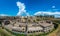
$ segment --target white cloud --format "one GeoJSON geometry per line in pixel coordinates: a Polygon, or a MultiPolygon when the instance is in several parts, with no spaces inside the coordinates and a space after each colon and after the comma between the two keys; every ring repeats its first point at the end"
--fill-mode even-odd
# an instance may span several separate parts
{"type": "Polygon", "coordinates": [[[55,8],[55,6],[52,6],[52,8],[55,8]]]}
{"type": "Polygon", "coordinates": [[[0,14],[0,16],[8,16],[10,15],[4,14],[0,14]]]}
{"type": "Polygon", "coordinates": [[[44,14],[49,15],[53,15],[57,18],[58,17],[60,17],[60,12],[50,12],[40,11],[33,14],[36,15],[46,15],[44,14]]]}
{"type": "MultiPolygon", "coordinates": [[[[19,9],[19,13],[18,11],[17,16],[19,16],[23,14],[21,13],[27,14],[25,15],[30,16],[28,12],[26,12],[25,8],[26,8],[24,3],[22,3],[18,1],[19,2],[16,2],[17,5],[19,9]]],[[[48,11],[50,12],[46,11],[48,12],[44,11],[39,11],[33,14],[36,15],[41,15],[39,14],[45,15],[43,14],[52,15],[60,15],[60,12],[55,11],[57,12],[52,12],[48,11]]],[[[52,6],[52,8],[55,8],[55,6],[52,6]]],[[[56,10],[58,9],[53,9],[56,10]]]]}
{"type": "Polygon", "coordinates": [[[54,15],[60,15],[60,12],[50,12],[40,11],[35,13],[34,14],[34,15],[38,15],[42,14],[45,15],[43,14],[54,15]]]}
{"type": "Polygon", "coordinates": [[[17,5],[19,9],[19,13],[18,11],[17,16],[20,16],[22,12],[23,13],[25,13],[28,17],[29,13],[26,12],[24,3],[18,2],[16,2],[17,5]]]}

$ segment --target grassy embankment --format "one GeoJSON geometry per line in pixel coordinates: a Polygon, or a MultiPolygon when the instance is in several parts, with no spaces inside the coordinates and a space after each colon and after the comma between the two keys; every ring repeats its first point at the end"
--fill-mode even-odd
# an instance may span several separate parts
{"type": "Polygon", "coordinates": [[[58,20],[54,20],[54,23],[55,21],[58,25],[57,29],[51,33],[46,36],[60,36],[60,21],[58,20]]]}
{"type": "Polygon", "coordinates": [[[13,35],[5,30],[6,29],[2,29],[0,26],[0,36],[15,36],[13,35]]]}

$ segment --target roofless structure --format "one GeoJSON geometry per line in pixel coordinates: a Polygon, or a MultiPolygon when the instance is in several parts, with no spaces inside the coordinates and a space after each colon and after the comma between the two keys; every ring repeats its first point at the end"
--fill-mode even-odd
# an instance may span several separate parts
{"type": "Polygon", "coordinates": [[[29,17],[25,16],[27,17],[1,17],[0,21],[2,18],[2,23],[4,27],[4,28],[8,29],[13,32],[15,33],[26,34],[39,33],[46,33],[52,31],[52,30],[54,27],[53,22],[49,20],[44,20],[36,21],[37,18],[35,17],[29,17]]]}

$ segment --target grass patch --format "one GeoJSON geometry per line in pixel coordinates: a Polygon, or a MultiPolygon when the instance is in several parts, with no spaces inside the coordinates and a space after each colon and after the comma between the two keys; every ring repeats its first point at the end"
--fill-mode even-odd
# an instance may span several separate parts
{"type": "Polygon", "coordinates": [[[0,28],[0,36],[12,36],[12,35],[4,31],[5,30],[0,28]]]}

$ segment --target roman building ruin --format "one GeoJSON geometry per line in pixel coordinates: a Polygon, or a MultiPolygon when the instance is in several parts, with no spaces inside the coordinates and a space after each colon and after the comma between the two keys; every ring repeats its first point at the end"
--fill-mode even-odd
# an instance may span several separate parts
{"type": "Polygon", "coordinates": [[[52,31],[52,30],[54,27],[53,22],[48,20],[44,20],[37,22],[34,22],[33,20],[35,19],[35,21],[37,20],[36,19],[35,17],[20,17],[16,16],[18,17],[1,17],[0,20],[2,23],[2,27],[3,25],[5,29],[6,28],[13,32],[23,34],[29,33],[27,34],[36,33],[46,33],[52,31]]]}

